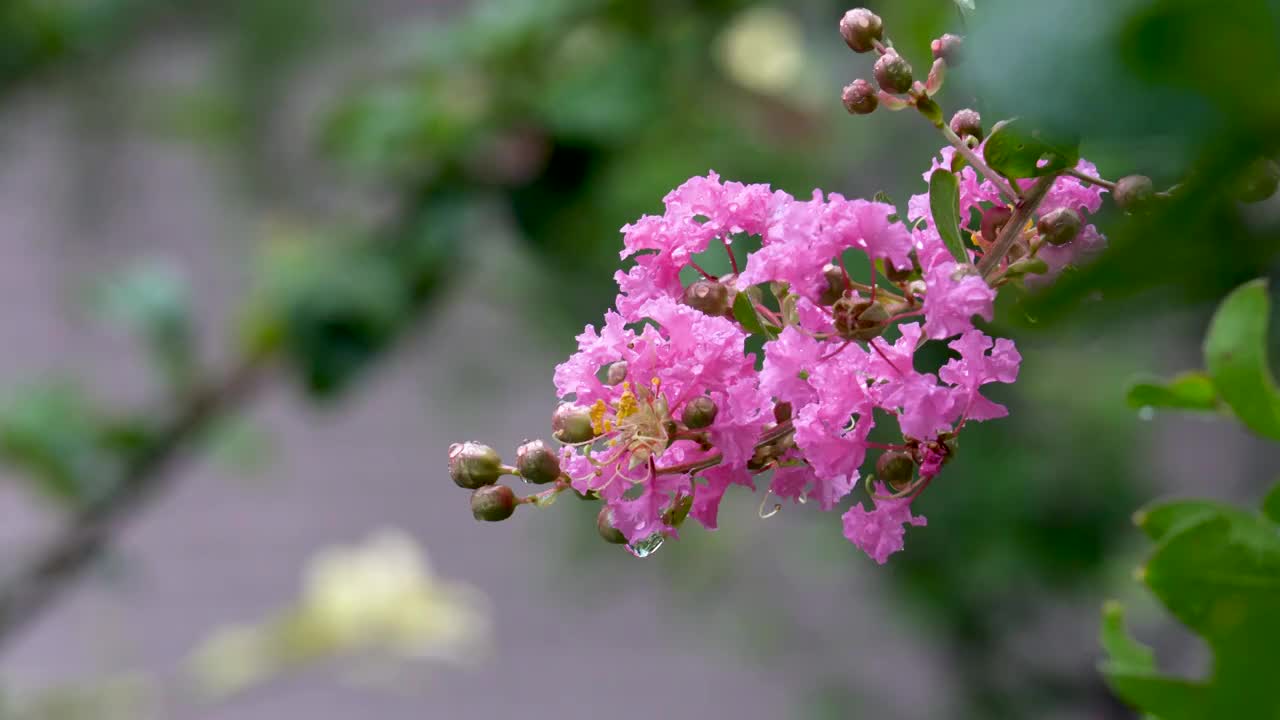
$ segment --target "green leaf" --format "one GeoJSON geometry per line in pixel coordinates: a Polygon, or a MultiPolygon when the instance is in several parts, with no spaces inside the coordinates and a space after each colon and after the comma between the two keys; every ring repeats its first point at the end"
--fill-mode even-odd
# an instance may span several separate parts
{"type": "Polygon", "coordinates": [[[1041,131],[1024,127],[1017,122],[1009,122],[999,127],[987,140],[984,149],[984,159],[992,169],[1009,178],[1030,178],[1053,174],[1075,166],[1079,159],[1078,142],[1046,139],[1041,131]]]}
{"type": "Polygon", "coordinates": [[[1220,514],[1235,511],[1227,506],[1217,502],[1198,500],[1178,500],[1159,503],[1140,510],[1134,515],[1134,523],[1147,534],[1152,541],[1158,542],[1175,532],[1220,514]]]}
{"type": "Polygon", "coordinates": [[[735,296],[732,308],[734,317],[749,334],[762,336],[768,339],[773,339],[777,336],[761,318],[756,310],[748,292],[742,291],[735,296]]]}
{"type": "Polygon", "coordinates": [[[1256,433],[1274,440],[1280,440],[1280,393],[1269,369],[1266,350],[1269,305],[1266,279],[1259,279],[1242,285],[1226,297],[1215,314],[1206,338],[1204,349],[1208,371],[1224,401],[1229,405],[1241,422],[1256,433]]]}
{"type": "Polygon", "coordinates": [[[1118,602],[1110,601],[1104,605],[1101,635],[1101,643],[1107,655],[1106,666],[1107,670],[1115,672],[1150,672],[1155,670],[1155,658],[1151,649],[1132,638],[1127,629],[1124,618],[1124,609],[1118,602]]]}
{"type": "Polygon", "coordinates": [[[1276,483],[1270,490],[1265,497],[1262,506],[1263,514],[1274,523],[1280,524],[1280,483],[1276,483]]]}
{"type": "Polygon", "coordinates": [[[1135,409],[1148,408],[1165,408],[1169,409],[1213,411],[1218,409],[1218,394],[1211,378],[1204,372],[1186,372],[1166,381],[1155,378],[1138,381],[1131,385],[1125,398],[1129,406],[1135,409]]]}
{"type": "Polygon", "coordinates": [[[953,173],[942,170],[936,170],[930,175],[929,190],[929,204],[935,227],[948,249],[956,260],[962,264],[967,264],[971,262],[960,235],[959,226],[959,194],[958,181],[953,173]]]}
{"type": "Polygon", "coordinates": [[[1274,691],[1274,669],[1280,662],[1280,528],[1265,516],[1211,503],[1187,502],[1163,506],[1148,513],[1153,518],[1158,511],[1166,514],[1164,532],[1151,534],[1159,539],[1155,550],[1140,576],[1159,601],[1181,622],[1205,640],[1215,656],[1210,676],[1195,681],[1159,676],[1141,649],[1117,636],[1119,622],[1114,610],[1104,621],[1103,637],[1112,659],[1101,668],[1118,697],[1161,720],[1202,720],[1208,718],[1280,718],[1280,695],[1274,691]]]}

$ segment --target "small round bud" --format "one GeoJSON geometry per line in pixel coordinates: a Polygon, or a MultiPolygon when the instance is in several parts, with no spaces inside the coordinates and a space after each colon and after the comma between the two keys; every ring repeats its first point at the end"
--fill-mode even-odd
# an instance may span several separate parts
{"type": "Polygon", "coordinates": [[[839,25],[841,35],[847,44],[854,52],[863,53],[871,51],[875,46],[875,42],[881,40],[883,36],[883,24],[881,18],[866,8],[856,8],[846,12],[842,18],[839,25]]]}
{"type": "Polygon", "coordinates": [[[900,285],[911,279],[917,272],[915,265],[915,259],[913,254],[912,259],[912,265],[905,269],[899,269],[891,262],[886,260],[884,266],[885,276],[892,282],[900,285]]]}
{"type": "Polygon", "coordinates": [[[1061,246],[1072,242],[1079,234],[1083,226],[1083,219],[1078,211],[1070,208],[1059,208],[1041,217],[1037,224],[1037,230],[1043,240],[1054,246],[1061,246]]]}
{"type": "Polygon", "coordinates": [[[700,429],[708,427],[714,422],[718,412],[718,406],[707,396],[698,396],[687,403],[684,408],[681,417],[683,424],[691,429],[700,429]]]}
{"type": "Polygon", "coordinates": [[[474,489],[494,484],[502,474],[502,459],[492,447],[473,442],[451,444],[449,451],[449,471],[451,479],[461,488],[474,489]]]}
{"type": "Polygon", "coordinates": [[[842,96],[843,103],[846,109],[850,114],[863,115],[872,113],[877,109],[879,102],[877,91],[869,82],[863,79],[857,79],[844,88],[842,96]]]}
{"type": "Polygon", "coordinates": [[[784,423],[791,419],[793,414],[793,407],[791,403],[783,401],[776,404],[773,409],[773,415],[776,422],[780,424],[784,423]]]}
{"type": "Polygon", "coordinates": [[[1264,158],[1252,163],[1236,183],[1235,194],[1238,200],[1245,203],[1254,203],[1263,201],[1272,196],[1280,185],[1280,166],[1270,160],[1264,158]]]}
{"type": "Polygon", "coordinates": [[[948,33],[932,41],[931,50],[934,58],[943,60],[950,67],[957,67],[963,59],[962,49],[963,41],[962,37],[948,33]]]}
{"type": "Polygon", "coordinates": [[[961,138],[972,137],[980,140],[984,137],[980,114],[976,110],[966,108],[958,111],[954,114],[950,122],[950,129],[961,138]]]}
{"type": "Polygon", "coordinates": [[[1012,212],[1007,206],[994,206],[983,211],[980,226],[980,231],[983,238],[987,243],[994,242],[1000,231],[1012,219],[1012,212]]]}
{"type": "Polygon", "coordinates": [[[1132,175],[1121,178],[1116,184],[1113,194],[1116,204],[1123,210],[1137,210],[1149,203],[1154,196],[1154,190],[1152,182],[1149,177],[1138,175],[1132,175]]]}
{"type": "Polygon", "coordinates": [[[620,384],[626,379],[628,366],[627,361],[618,361],[610,365],[606,372],[606,382],[610,385],[616,385],[620,384]]]}
{"type": "Polygon", "coordinates": [[[556,439],[564,443],[579,443],[589,441],[595,437],[589,410],[579,405],[567,403],[559,406],[553,414],[552,422],[553,434],[556,439]]]}
{"type": "Polygon", "coordinates": [[[826,284],[819,297],[820,304],[827,306],[832,305],[843,296],[847,286],[844,273],[841,267],[832,263],[827,263],[823,268],[823,273],[826,284]]]}
{"type": "Polygon", "coordinates": [[[728,288],[722,283],[712,280],[703,279],[695,282],[685,289],[682,300],[685,304],[711,316],[722,316],[730,307],[730,302],[728,288]]]}
{"type": "Polygon", "coordinates": [[[612,512],[610,508],[606,506],[601,509],[598,515],[596,524],[599,535],[607,542],[611,544],[626,544],[627,540],[623,533],[614,526],[612,512]]]}
{"type": "Polygon", "coordinates": [[[560,475],[560,464],[556,453],[552,450],[541,440],[527,441],[516,450],[516,467],[520,476],[528,482],[536,484],[543,484],[555,481],[560,475]]]}
{"type": "Polygon", "coordinates": [[[880,88],[890,93],[906,93],[912,88],[912,66],[893,49],[889,50],[877,60],[873,69],[874,75],[880,88]]]}
{"type": "Polygon", "coordinates": [[[914,472],[914,461],[908,453],[897,451],[887,451],[878,458],[876,465],[877,478],[888,483],[896,490],[900,490],[910,485],[914,472]]]}
{"type": "Polygon", "coordinates": [[[489,485],[475,490],[471,495],[470,504],[473,515],[477,520],[495,522],[504,520],[512,516],[516,507],[516,496],[510,488],[504,485],[489,485]]]}
{"type": "Polygon", "coordinates": [[[843,297],[832,308],[834,324],[837,334],[847,339],[869,340],[882,334],[888,324],[889,315],[884,306],[870,301],[843,297]]]}

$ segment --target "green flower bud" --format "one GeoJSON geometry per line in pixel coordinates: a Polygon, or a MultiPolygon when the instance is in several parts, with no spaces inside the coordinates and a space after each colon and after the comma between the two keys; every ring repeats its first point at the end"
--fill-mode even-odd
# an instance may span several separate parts
{"type": "Polygon", "coordinates": [[[723,316],[730,307],[729,289],[722,283],[712,280],[703,279],[695,282],[685,289],[682,300],[685,304],[711,316],[723,316]]]}
{"type": "Polygon", "coordinates": [[[913,479],[915,462],[908,453],[899,451],[887,451],[878,458],[876,465],[876,472],[878,479],[885,481],[896,490],[901,490],[907,487],[913,479]]]}
{"type": "Polygon", "coordinates": [[[626,361],[618,361],[610,365],[606,372],[606,382],[610,385],[617,385],[621,383],[626,379],[628,366],[626,361]]]}
{"type": "Polygon", "coordinates": [[[1235,194],[1238,200],[1245,203],[1254,203],[1263,201],[1272,196],[1280,185],[1280,166],[1268,159],[1263,158],[1254,162],[1239,179],[1235,185],[1235,194]]]}
{"type": "Polygon", "coordinates": [[[932,41],[931,48],[933,58],[945,61],[949,67],[957,67],[963,59],[962,51],[963,37],[948,33],[932,41]]]}
{"type": "Polygon", "coordinates": [[[502,474],[502,459],[492,447],[469,441],[451,445],[449,451],[449,472],[452,479],[460,488],[475,489],[495,483],[502,474]]]}
{"type": "Polygon", "coordinates": [[[599,534],[607,543],[620,545],[626,544],[627,540],[621,531],[616,528],[613,523],[613,517],[611,509],[606,506],[602,507],[597,517],[596,527],[599,534]]]}
{"type": "Polygon", "coordinates": [[[528,482],[536,484],[543,484],[555,481],[560,475],[560,464],[556,453],[552,450],[541,440],[532,440],[518,447],[516,454],[516,467],[520,476],[528,482]]]}
{"type": "Polygon", "coordinates": [[[910,90],[913,82],[911,65],[894,50],[890,49],[876,61],[873,70],[874,75],[880,88],[890,93],[905,93],[910,90]]]}
{"type": "Polygon", "coordinates": [[[1138,175],[1132,175],[1121,178],[1116,184],[1113,194],[1116,203],[1122,210],[1131,211],[1141,209],[1149,203],[1154,196],[1154,190],[1152,182],[1149,177],[1138,175]]]}
{"type": "Polygon", "coordinates": [[[579,405],[567,403],[559,406],[553,415],[552,424],[554,437],[559,441],[565,443],[579,443],[589,441],[595,437],[589,410],[579,405]]]}
{"type": "Polygon", "coordinates": [[[1070,208],[1059,208],[1041,217],[1037,224],[1037,231],[1042,239],[1052,245],[1059,246],[1068,244],[1078,236],[1083,226],[1083,219],[1078,211],[1070,208]]]}
{"type": "Polygon", "coordinates": [[[517,505],[515,493],[508,487],[504,485],[489,485],[475,490],[471,495],[470,504],[473,515],[476,520],[495,522],[504,520],[512,516],[517,505]]]}
{"type": "Polygon", "coordinates": [[[984,137],[980,114],[976,111],[968,108],[957,111],[950,120],[950,129],[961,138],[974,137],[980,141],[984,137]]]}
{"type": "Polygon", "coordinates": [[[883,39],[883,24],[881,18],[866,8],[856,8],[846,12],[842,18],[839,25],[841,35],[852,51],[859,53],[864,53],[873,50],[876,42],[883,39]]]}
{"type": "Polygon", "coordinates": [[[879,105],[878,92],[867,80],[857,79],[843,89],[842,100],[847,111],[851,114],[863,115],[873,113],[879,105]]]}
{"type": "Polygon", "coordinates": [[[713,423],[718,413],[718,406],[707,396],[698,396],[687,403],[683,409],[681,419],[685,426],[691,429],[699,429],[708,427],[713,423]]]}

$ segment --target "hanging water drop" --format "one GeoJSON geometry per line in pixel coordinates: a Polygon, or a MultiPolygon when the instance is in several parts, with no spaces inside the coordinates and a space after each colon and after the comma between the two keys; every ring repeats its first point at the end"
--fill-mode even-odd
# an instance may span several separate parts
{"type": "Polygon", "coordinates": [[[1153,407],[1149,406],[1143,406],[1138,411],[1138,418],[1144,421],[1151,421],[1155,415],[1155,411],[1153,407]]]}
{"type": "Polygon", "coordinates": [[[657,532],[639,541],[631,543],[626,546],[627,550],[637,558],[645,558],[653,554],[662,546],[665,541],[665,537],[661,532],[657,532]]]}

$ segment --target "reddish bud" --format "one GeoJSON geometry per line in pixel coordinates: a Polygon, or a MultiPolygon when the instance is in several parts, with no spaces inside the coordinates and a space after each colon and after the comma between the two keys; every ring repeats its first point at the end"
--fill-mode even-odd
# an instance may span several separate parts
{"type": "Polygon", "coordinates": [[[541,440],[532,440],[518,447],[516,454],[516,467],[520,476],[528,482],[536,484],[543,484],[555,481],[560,475],[560,464],[556,453],[552,450],[541,440]]]}
{"type": "Polygon", "coordinates": [[[708,427],[714,422],[718,412],[718,406],[707,396],[698,396],[687,403],[682,412],[681,419],[684,425],[691,429],[700,429],[708,427]]]}
{"type": "Polygon", "coordinates": [[[843,103],[847,111],[852,114],[865,115],[874,112],[879,105],[878,92],[869,82],[863,79],[857,79],[844,88],[842,96],[843,103]]]}
{"type": "Polygon", "coordinates": [[[961,138],[972,137],[980,140],[984,137],[980,114],[973,109],[962,109],[954,114],[950,122],[950,129],[961,138]]]}
{"type": "Polygon", "coordinates": [[[1037,230],[1043,240],[1054,246],[1060,246],[1068,244],[1078,236],[1083,226],[1083,219],[1078,211],[1070,208],[1058,208],[1040,218],[1037,224],[1037,230]]]}
{"type": "Polygon", "coordinates": [[[511,517],[517,504],[514,492],[504,485],[489,485],[475,490],[472,494],[470,504],[473,515],[477,520],[493,522],[501,521],[511,517]]]}
{"type": "Polygon", "coordinates": [[[841,35],[852,51],[860,53],[868,52],[875,48],[875,43],[883,38],[883,24],[881,18],[866,8],[855,8],[845,13],[840,22],[839,26],[841,35]]]}
{"type": "Polygon", "coordinates": [[[962,49],[963,37],[948,33],[932,41],[931,48],[933,57],[944,61],[949,67],[957,67],[963,59],[962,49]]]}
{"type": "Polygon", "coordinates": [[[493,448],[474,442],[465,442],[452,444],[449,450],[449,471],[451,479],[460,487],[474,489],[495,483],[503,471],[501,458],[493,448]]]}
{"type": "Polygon", "coordinates": [[[906,93],[912,88],[912,66],[893,49],[889,50],[877,60],[873,69],[874,75],[880,88],[890,93],[906,93]]]}

